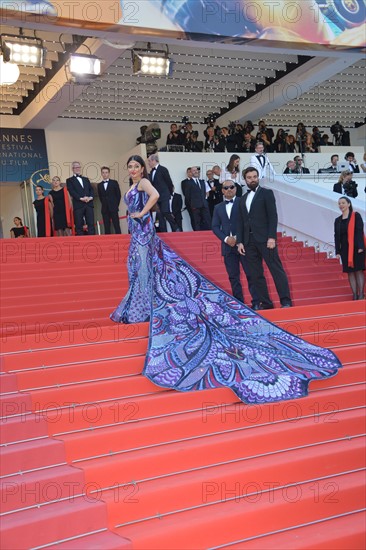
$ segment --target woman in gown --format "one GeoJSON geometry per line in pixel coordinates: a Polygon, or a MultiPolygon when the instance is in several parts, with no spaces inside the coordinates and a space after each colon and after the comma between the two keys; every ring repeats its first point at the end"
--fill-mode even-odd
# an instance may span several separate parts
{"type": "Polygon", "coordinates": [[[70,197],[68,192],[66,186],[62,187],[60,178],[56,176],[52,179],[52,189],[49,193],[53,200],[53,226],[54,230],[58,236],[71,236],[73,224],[72,213],[72,207],[70,197]]]}
{"type": "Polygon", "coordinates": [[[340,258],[343,266],[343,272],[348,274],[349,283],[353,293],[353,300],[364,299],[364,289],[365,279],[364,275],[365,265],[365,246],[364,225],[361,215],[357,212],[353,212],[351,200],[347,197],[341,197],[338,201],[338,205],[342,215],[335,219],[335,247],[337,258],[340,258]]]}
{"type": "Polygon", "coordinates": [[[11,238],[28,238],[29,236],[29,232],[28,227],[23,225],[22,219],[19,217],[15,217],[13,221],[15,226],[10,230],[10,234],[11,238]]]}
{"type": "Polygon", "coordinates": [[[33,203],[35,209],[37,214],[37,237],[50,237],[52,234],[52,227],[53,205],[52,197],[44,196],[44,189],[41,185],[37,185],[35,189],[36,194],[37,198],[33,203]]]}
{"type": "Polygon", "coordinates": [[[146,169],[143,159],[135,155],[127,162],[132,184],[124,199],[128,207],[131,238],[128,260],[129,290],[119,306],[111,315],[112,320],[123,323],[135,323],[150,320],[150,339],[143,374],[158,386],[173,388],[180,391],[192,391],[227,386],[245,403],[265,403],[297,398],[307,395],[310,380],[334,376],[341,364],[333,352],[310,344],[272,324],[243,304],[208,281],[181,258],[156,235],[149,210],[158,198],[143,177],[146,169]]]}
{"type": "Polygon", "coordinates": [[[240,157],[234,153],[229,159],[229,163],[224,170],[222,170],[220,177],[220,184],[227,180],[231,180],[235,183],[237,190],[236,196],[240,198],[243,194],[243,186],[245,185],[245,181],[242,178],[240,170],[240,157]]]}

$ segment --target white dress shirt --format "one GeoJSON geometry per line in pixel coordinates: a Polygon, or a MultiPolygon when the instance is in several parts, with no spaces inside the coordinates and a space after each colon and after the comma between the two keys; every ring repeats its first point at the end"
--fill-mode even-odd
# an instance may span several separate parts
{"type": "MultiPolygon", "coordinates": [[[[251,190],[250,191],[247,197],[246,201],[245,205],[246,204],[247,211],[250,212],[251,205],[253,200],[255,196],[255,191],[251,190]]],[[[258,190],[258,187],[257,188],[258,190]]]]}

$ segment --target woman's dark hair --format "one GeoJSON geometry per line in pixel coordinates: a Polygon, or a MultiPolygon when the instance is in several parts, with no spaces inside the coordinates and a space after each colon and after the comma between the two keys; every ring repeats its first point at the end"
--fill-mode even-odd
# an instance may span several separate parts
{"type": "Polygon", "coordinates": [[[38,188],[37,187],[42,189],[42,192],[44,192],[44,187],[41,185],[38,184],[34,187],[38,188]]]}
{"type": "Polygon", "coordinates": [[[346,200],[347,204],[348,202],[350,214],[353,212],[353,208],[351,200],[346,196],[342,196],[338,201],[342,199],[346,200]]]}
{"type": "Polygon", "coordinates": [[[226,168],[227,171],[231,173],[235,170],[237,172],[239,172],[239,168],[234,166],[234,162],[240,158],[238,155],[234,154],[230,157],[229,163],[226,168]]]}
{"type": "MultiPolygon", "coordinates": [[[[142,177],[148,179],[148,175],[146,166],[145,162],[142,157],[141,157],[138,155],[133,155],[128,159],[127,163],[127,167],[131,161],[134,161],[138,163],[142,166],[144,170],[143,171],[142,177]]],[[[130,187],[133,183],[131,177],[130,179],[130,187]]]]}
{"type": "Polygon", "coordinates": [[[21,226],[23,226],[23,223],[21,218],[17,216],[16,217],[15,215],[14,220],[16,219],[20,221],[21,226]]]}

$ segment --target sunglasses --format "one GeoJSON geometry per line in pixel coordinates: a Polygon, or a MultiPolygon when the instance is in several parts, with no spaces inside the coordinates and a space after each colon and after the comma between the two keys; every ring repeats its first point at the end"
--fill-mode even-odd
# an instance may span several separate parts
{"type": "Polygon", "coordinates": [[[233,185],[225,187],[221,188],[224,190],[231,190],[235,189],[235,186],[233,185]]]}

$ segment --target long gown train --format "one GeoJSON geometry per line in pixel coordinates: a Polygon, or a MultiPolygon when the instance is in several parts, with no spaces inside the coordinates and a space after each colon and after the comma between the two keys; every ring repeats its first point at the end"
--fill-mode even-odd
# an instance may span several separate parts
{"type": "MultiPolygon", "coordinates": [[[[111,317],[115,322],[133,323],[151,320],[149,343],[143,374],[157,385],[183,391],[192,391],[220,387],[229,387],[244,403],[257,404],[299,398],[307,395],[310,380],[334,376],[342,365],[333,352],[306,342],[271,323],[219,288],[201,275],[156,236],[151,218],[149,214],[142,220],[129,219],[131,238],[128,265],[130,287],[127,294],[111,317]]],[[[130,212],[142,209],[147,199],[145,193],[131,191],[126,198],[130,212]]]]}

